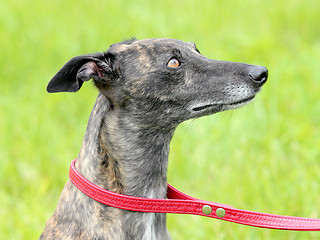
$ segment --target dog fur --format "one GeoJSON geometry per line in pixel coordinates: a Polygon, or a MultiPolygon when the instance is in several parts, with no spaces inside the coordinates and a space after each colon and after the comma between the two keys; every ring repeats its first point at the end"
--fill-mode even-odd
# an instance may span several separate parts
{"type": "MultiPolygon", "coordinates": [[[[166,198],[166,191],[169,144],[176,127],[183,121],[239,107],[251,101],[266,81],[268,73],[266,67],[208,59],[201,54],[193,43],[170,39],[155,39],[132,40],[111,45],[107,52],[80,56],[74,58],[67,62],[53,78],[47,88],[48,92],[77,92],[83,83],[92,79],[99,90],[99,94],[91,114],[80,152],[77,159],[76,168],[86,179],[101,187],[117,193],[148,198],[166,198]],[[177,66],[170,64],[172,59],[177,66]]],[[[166,214],[133,212],[109,207],[89,198],[68,181],[63,190],[54,214],[48,220],[40,239],[108,239],[113,240],[136,239],[170,239],[166,224],[166,214]]]]}

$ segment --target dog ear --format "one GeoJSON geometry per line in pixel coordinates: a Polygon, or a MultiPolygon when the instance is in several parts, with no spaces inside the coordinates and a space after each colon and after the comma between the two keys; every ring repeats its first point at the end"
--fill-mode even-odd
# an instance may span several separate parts
{"type": "Polygon", "coordinates": [[[91,78],[99,82],[104,82],[106,75],[112,71],[103,53],[98,53],[91,55],[84,55],[75,57],[68,61],[55,75],[48,84],[47,89],[48,93],[61,92],[77,92],[85,81],[89,81],[91,78]]]}

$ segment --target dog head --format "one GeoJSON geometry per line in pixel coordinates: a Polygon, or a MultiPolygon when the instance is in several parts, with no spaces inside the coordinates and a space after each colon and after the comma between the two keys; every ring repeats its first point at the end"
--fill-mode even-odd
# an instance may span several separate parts
{"type": "Polygon", "coordinates": [[[195,44],[173,39],[148,39],[144,40],[131,40],[111,45],[107,52],[80,56],[73,58],[62,67],[49,83],[47,88],[48,92],[75,92],[79,90],[84,82],[93,79],[100,92],[108,98],[112,108],[129,112],[138,119],[142,116],[150,121],[148,124],[176,125],[185,120],[222,111],[239,107],[251,101],[266,81],[268,76],[268,71],[265,67],[240,63],[212,60],[201,55],[195,44]]]}

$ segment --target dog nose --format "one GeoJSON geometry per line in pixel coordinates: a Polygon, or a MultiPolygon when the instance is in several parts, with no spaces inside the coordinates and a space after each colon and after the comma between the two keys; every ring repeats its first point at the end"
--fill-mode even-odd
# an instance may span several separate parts
{"type": "Polygon", "coordinates": [[[267,81],[268,75],[268,69],[262,66],[255,66],[251,68],[249,74],[250,77],[253,81],[262,85],[263,84],[267,81]]]}

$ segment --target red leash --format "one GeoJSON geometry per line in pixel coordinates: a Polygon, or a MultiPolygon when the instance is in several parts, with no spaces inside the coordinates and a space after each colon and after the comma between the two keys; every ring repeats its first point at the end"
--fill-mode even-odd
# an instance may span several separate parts
{"type": "Polygon", "coordinates": [[[249,211],[237,209],[231,206],[197,199],[187,195],[179,191],[168,184],[167,197],[169,199],[155,199],[136,197],[119,194],[103,189],[93,184],[84,178],[75,168],[76,159],[71,162],[69,173],[70,180],[77,188],[91,198],[101,203],[109,206],[126,210],[142,212],[170,213],[199,215],[223,220],[241,224],[264,228],[288,230],[307,231],[320,231],[320,219],[295,217],[276,215],[249,211]]]}

